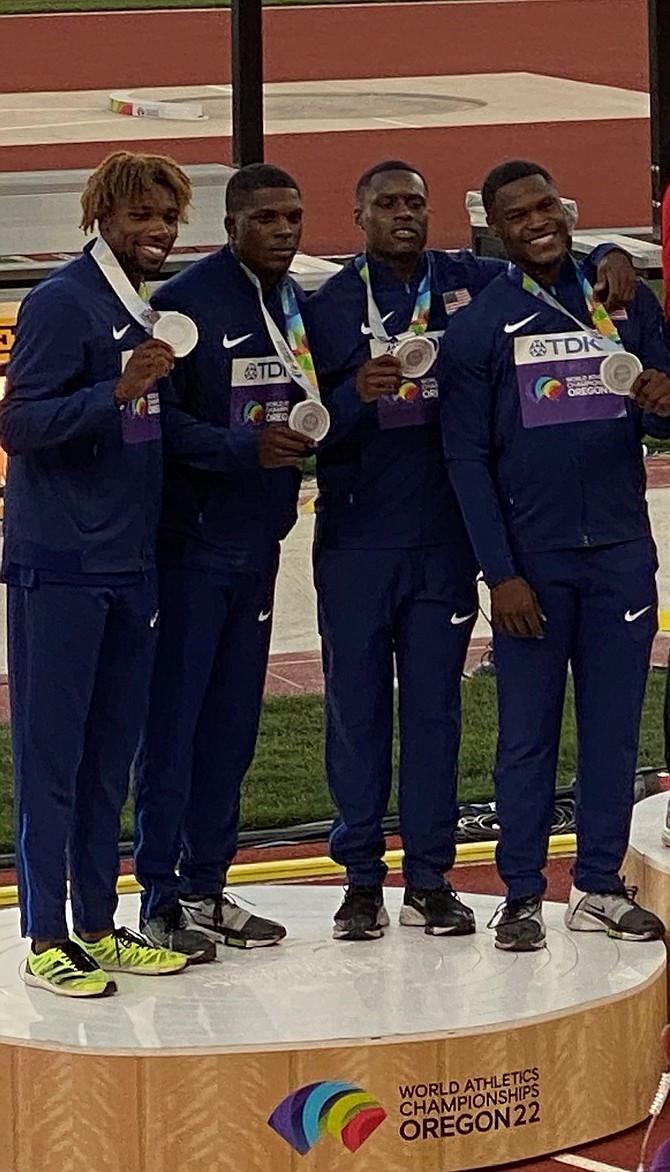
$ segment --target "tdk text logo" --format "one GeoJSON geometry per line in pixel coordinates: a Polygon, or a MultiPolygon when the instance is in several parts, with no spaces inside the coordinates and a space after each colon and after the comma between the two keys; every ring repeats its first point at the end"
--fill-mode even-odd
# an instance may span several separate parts
{"type": "Polygon", "coordinates": [[[275,356],[265,356],[267,357],[234,358],[232,363],[231,380],[232,386],[243,386],[285,384],[290,382],[290,377],[283,363],[275,356]]]}
{"type": "Polygon", "coordinates": [[[280,377],[286,379],[286,373],[285,368],[282,363],[277,360],[269,359],[248,363],[245,373],[245,378],[250,381],[257,381],[268,382],[280,377]]]}
{"type": "Polygon", "coordinates": [[[601,354],[603,350],[600,340],[587,334],[581,335],[562,335],[550,336],[540,339],[534,339],[528,347],[528,353],[534,357],[546,357],[563,358],[567,356],[601,354]]]}

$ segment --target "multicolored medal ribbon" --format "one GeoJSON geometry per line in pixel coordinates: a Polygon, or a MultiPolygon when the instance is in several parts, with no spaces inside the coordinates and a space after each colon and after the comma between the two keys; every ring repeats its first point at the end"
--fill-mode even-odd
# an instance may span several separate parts
{"type": "MultiPolygon", "coordinates": [[[[594,330],[608,343],[609,353],[603,358],[600,368],[600,377],[603,384],[610,393],[624,396],[628,395],[636,379],[643,369],[642,364],[636,356],[626,352],[618,330],[603,303],[597,301],[591,284],[573,260],[576,274],[579,280],[594,330]]],[[[572,320],[584,331],[588,327],[529,275],[510,263],[507,274],[519,283],[522,289],[572,320]]]]}
{"type": "Polygon", "coordinates": [[[240,262],[242,268],[256,289],[263,318],[276,353],[291,378],[305,392],[306,400],[293,406],[289,416],[288,426],[317,442],[324,438],[330,428],[330,416],[321,399],[318,381],[304,323],[290,277],[283,278],[279,290],[287,338],[281,332],[266,306],[260,281],[257,275],[240,262]]]}
{"type": "Polygon", "coordinates": [[[432,261],[429,253],[426,253],[426,271],[420,281],[410,323],[405,334],[410,334],[399,340],[390,336],[386,330],[372,291],[369,264],[367,254],[361,254],[354,262],[358,272],[366,287],[368,316],[368,323],[372,337],[379,343],[392,345],[392,352],[401,362],[403,375],[410,378],[419,378],[426,374],[435,361],[435,349],[430,339],[424,336],[428,329],[431,304],[432,276],[432,261]]]}

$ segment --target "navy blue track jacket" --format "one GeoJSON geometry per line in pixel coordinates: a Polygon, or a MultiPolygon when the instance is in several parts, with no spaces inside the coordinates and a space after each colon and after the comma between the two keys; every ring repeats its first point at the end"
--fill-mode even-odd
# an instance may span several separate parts
{"type": "Polygon", "coordinates": [[[6,490],[3,574],[5,580],[27,582],[39,572],[66,580],[146,571],[154,563],[161,485],[160,415],[157,391],[120,410],[113,397],[126,354],[148,338],[146,333],[125,308],[89,255],[90,245],[82,255],[45,280],[27,295],[20,308],[15,342],[7,374],[6,396],[0,404],[0,442],[10,456],[6,490]]]}
{"type": "MultiPolygon", "coordinates": [[[[246,572],[266,568],[279,540],[286,536],[296,520],[300,472],[294,468],[263,470],[258,462],[258,428],[287,421],[289,408],[305,396],[289,377],[273,348],[259,305],[257,290],[227,246],[167,282],[151,300],[155,308],[177,310],[190,316],[198,325],[199,343],[189,356],[176,364],[171,387],[164,396],[165,488],[159,539],[160,563],[246,572]]],[[[266,297],[266,305],[283,334],[286,327],[277,290],[266,297]]],[[[300,305],[306,295],[295,285],[300,305]]]]}
{"type": "MultiPolygon", "coordinates": [[[[447,465],[479,561],[490,586],[517,574],[516,553],[606,546],[650,535],[645,493],[646,484],[641,440],[645,433],[661,437],[670,436],[670,421],[641,411],[631,399],[608,394],[599,380],[599,365],[606,351],[593,331],[576,267],[567,258],[553,292],[556,299],[585,324],[584,332],[567,316],[528,293],[506,273],[493,281],[475,303],[458,317],[443,344],[440,357],[441,411],[447,465]]],[[[640,283],[636,298],[616,325],[626,349],[638,356],[644,366],[670,374],[670,339],[660,306],[649,288],[640,283]]]]}

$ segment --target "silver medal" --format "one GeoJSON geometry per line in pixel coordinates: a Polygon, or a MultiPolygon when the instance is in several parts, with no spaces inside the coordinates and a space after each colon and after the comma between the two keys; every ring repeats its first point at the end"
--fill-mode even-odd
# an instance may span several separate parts
{"type": "Polygon", "coordinates": [[[176,358],[184,358],[195,348],[199,336],[196,324],[187,316],[175,311],[161,312],[153,328],[153,337],[166,343],[172,348],[176,358]]]}
{"type": "Polygon", "coordinates": [[[288,424],[289,428],[306,436],[315,442],[322,440],[328,432],[330,425],[330,419],[329,412],[323,404],[312,399],[307,399],[296,404],[292,409],[289,415],[288,424]]]}
{"type": "Polygon", "coordinates": [[[642,363],[636,356],[624,351],[618,351],[608,354],[602,361],[600,367],[600,379],[607,390],[611,393],[623,396],[628,395],[636,379],[643,369],[642,363]]]}
{"type": "Polygon", "coordinates": [[[434,362],[436,352],[432,340],[419,334],[403,340],[395,347],[394,356],[400,361],[403,375],[409,378],[419,378],[428,373],[434,362]]]}

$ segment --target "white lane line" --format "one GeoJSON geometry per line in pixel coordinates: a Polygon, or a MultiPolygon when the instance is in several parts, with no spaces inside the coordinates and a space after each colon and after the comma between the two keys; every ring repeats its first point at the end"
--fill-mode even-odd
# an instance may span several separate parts
{"type": "Polygon", "coordinates": [[[92,120],[62,121],[40,124],[31,124],[22,126],[4,125],[4,132],[8,134],[18,131],[49,130],[59,129],[70,126],[114,125],[115,116],[111,113],[108,118],[92,120]]]}
{"type": "Polygon", "coordinates": [[[552,1160],[563,1163],[582,1170],[585,1172],[627,1172],[618,1166],[615,1166],[570,1153],[564,1153],[551,1157],[552,1160]]]}

